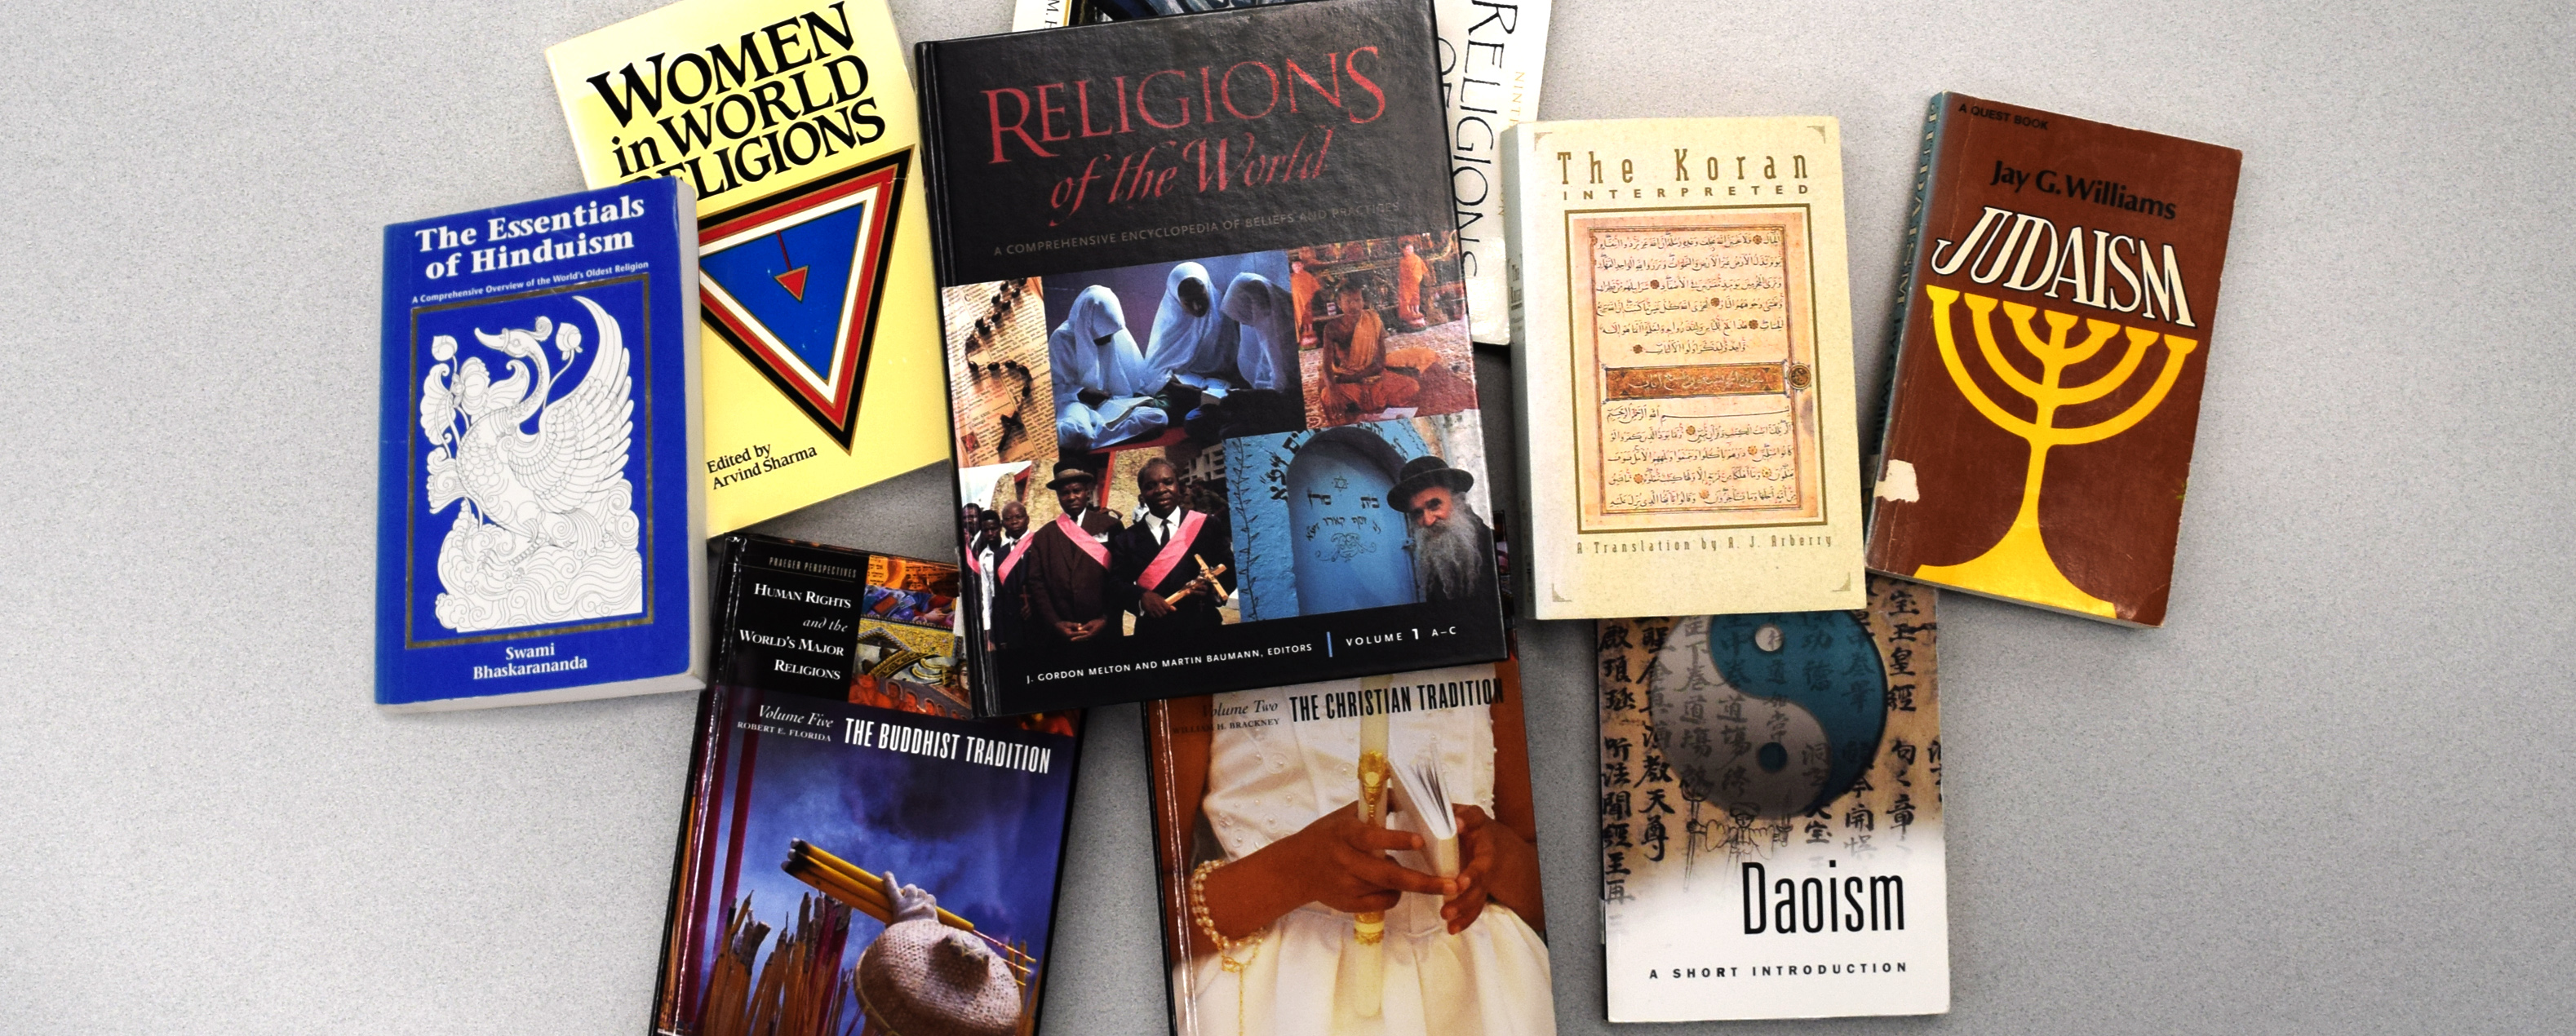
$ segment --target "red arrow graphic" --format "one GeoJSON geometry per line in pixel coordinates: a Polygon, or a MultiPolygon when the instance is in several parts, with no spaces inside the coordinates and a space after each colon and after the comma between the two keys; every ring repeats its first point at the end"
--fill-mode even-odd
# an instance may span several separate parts
{"type": "MultiPolygon", "coordinates": [[[[774,279],[798,301],[802,302],[804,288],[810,266],[795,266],[781,273],[774,275],[774,279]]],[[[782,263],[792,262],[788,255],[782,233],[775,234],[782,256],[782,263]]]]}

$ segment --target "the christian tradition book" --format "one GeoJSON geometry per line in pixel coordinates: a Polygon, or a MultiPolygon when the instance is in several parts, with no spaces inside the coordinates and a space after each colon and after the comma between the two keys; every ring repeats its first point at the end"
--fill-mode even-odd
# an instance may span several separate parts
{"type": "Polygon", "coordinates": [[[1051,957],[1049,947],[1079,743],[1079,714],[1039,714],[1002,721],[960,719],[953,672],[957,653],[942,602],[953,599],[954,566],[756,536],[720,539],[718,661],[714,683],[701,700],[652,1025],[656,1032],[697,1036],[749,1033],[964,1033],[1025,1036],[1034,1031],[1051,957]]]}
{"type": "Polygon", "coordinates": [[[1167,971],[1175,1036],[1295,1033],[1424,1036],[1435,1033],[1551,1035],[1555,1016],[1517,663],[1494,663],[1158,701],[1144,706],[1167,971]]]}
{"type": "Polygon", "coordinates": [[[711,532],[724,533],[947,457],[926,215],[919,185],[918,124],[910,81],[884,0],[685,0],[549,48],[546,55],[586,181],[595,187],[671,176],[697,191],[705,330],[706,464],[711,532]]]}
{"type": "Polygon", "coordinates": [[[972,569],[967,617],[979,711],[1003,714],[1495,661],[1506,654],[1473,354],[1464,309],[1430,6],[1419,0],[1322,0],[921,44],[920,48],[964,550],[972,569]]]}
{"type": "Polygon", "coordinates": [[[1942,1013],[1950,1007],[1934,589],[1874,576],[1864,610],[1603,620],[1598,626],[1602,902],[1608,1019],[1616,1023],[1942,1013]]]}
{"type": "Polygon", "coordinates": [[[696,689],[704,685],[708,641],[695,245],[688,186],[662,179],[385,227],[376,603],[376,704],[405,711],[486,707],[696,689]]]}
{"type": "Polygon", "coordinates": [[[1949,93],[1934,98],[1926,121],[1913,220],[1900,269],[1893,367],[1869,531],[1868,560],[1873,571],[2132,626],[2160,626],[2167,615],[2174,558],[2242,153],[2233,149],[1949,93]]]}
{"type": "MultiPolygon", "coordinates": [[[[1447,116],[1451,189],[1458,228],[1462,281],[1473,342],[1502,347],[1511,344],[1508,304],[1509,279],[1504,221],[1505,192],[1500,169],[1501,134],[1510,126],[1534,117],[1539,105],[1552,0],[1433,0],[1442,91],[1447,116]]],[[[1158,16],[1264,5],[1278,0],[1130,0],[1086,5],[1079,0],[1017,0],[1013,24],[1014,32],[1120,18],[1122,6],[1143,6],[1158,16]]]]}
{"type": "Polygon", "coordinates": [[[1859,608],[1864,598],[1861,502],[1838,124],[1829,117],[1528,122],[1505,134],[1517,272],[1517,373],[1527,537],[1516,564],[1527,612],[1541,619],[1859,608]]]}

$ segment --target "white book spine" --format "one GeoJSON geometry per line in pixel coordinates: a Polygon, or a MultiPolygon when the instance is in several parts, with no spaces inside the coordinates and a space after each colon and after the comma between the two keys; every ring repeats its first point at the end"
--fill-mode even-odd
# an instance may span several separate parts
{"type": "Polygon", "coordinates": [[[1513,340],[1509,309],[1505,187],[1498,165],[1503,133],[1514,124],[1537,117],[1545,60],[1551,0],[1526,0],[1506,6],[1472,0],[1435,0],[1434,15],[1440,42],[1440,71],[1449,127],[1451,177],[1473,342],[1508,346],[1513,340]]]}

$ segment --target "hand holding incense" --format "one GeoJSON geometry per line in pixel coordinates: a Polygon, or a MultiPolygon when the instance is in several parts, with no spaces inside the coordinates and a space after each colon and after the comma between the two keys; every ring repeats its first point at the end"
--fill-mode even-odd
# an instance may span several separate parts
{"type": "MultiPolygon", "coordinates": [[[[884,924],[892,924],[901,912],[897,905],[898,890],[883,876],[871,872],[801,839],[792,841],[789,855],[782,865],[783,871],[839,902],[884,924]]],[[[1021,948],[981,932],[969,921],[945,909],[933,906],[934,916],[942,925],[972,933],[1003,955],[1005,962],[1025,981],[1037,962],[1021,948]]]]}

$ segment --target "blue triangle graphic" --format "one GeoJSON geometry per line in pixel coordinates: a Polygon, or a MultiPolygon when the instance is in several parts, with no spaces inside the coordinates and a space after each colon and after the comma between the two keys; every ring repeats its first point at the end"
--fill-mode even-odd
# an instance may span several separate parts
{"type": "Polygon", "coordinates": [[[838,333],[861,230],[870,207],[862,203],[700,256],[701,274],[716,281],[754,319],[816,373],[827,379],[833,375],[840,343],[838,333]],[[802,302],[775,278],[795,267],[808,267],[802,302]]]}

